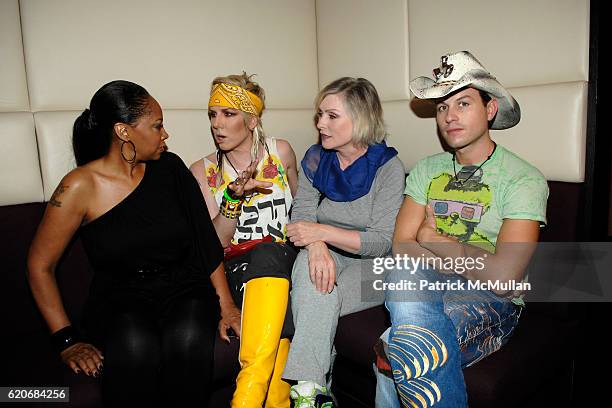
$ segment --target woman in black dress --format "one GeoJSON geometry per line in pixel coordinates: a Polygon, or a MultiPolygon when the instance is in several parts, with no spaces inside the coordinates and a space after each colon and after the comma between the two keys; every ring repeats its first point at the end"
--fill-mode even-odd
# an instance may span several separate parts
{"type": "Polygon", "coordinates": [[[227,327],[240,332],[240,313],[232,301],[223,269],[223,251],[211,222],[197,183],[179,157],[166,151],[166,134],[160,105],[141,86],[126,81],[114,81],[104,85],[93,97],[89,106],[74,123],[73,146],[78,167],[65,176],[51,198],[31,247],[28,261],[29,279],[34,296],[63,360],[72,370],[101,378],[103,400],[109,406],[125,405],[150,406],[158,403],[184,406],[205,406],[209,395],[212,372],[214,337],[218,325],[222,339],[227,339],[227,327]],[[85,312],[81,336],[72,325],[63,307],[54,274],[55,266],[72,237],[78,229],[95,274],[85,312]]]}

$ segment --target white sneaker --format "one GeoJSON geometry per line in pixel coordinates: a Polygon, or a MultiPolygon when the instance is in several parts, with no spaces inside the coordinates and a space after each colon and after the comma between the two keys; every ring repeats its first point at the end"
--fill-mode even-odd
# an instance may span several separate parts
{"type": "Polygon", "coordinates": [[[294,408],[316,408],[315,401],[317,395],[322,394],[327,395],[327,389],[321,386],[314,382],[310,381],[298,381],[298,384],[292,386],[290,392],[290,396],[294,401],[294,408]]]}

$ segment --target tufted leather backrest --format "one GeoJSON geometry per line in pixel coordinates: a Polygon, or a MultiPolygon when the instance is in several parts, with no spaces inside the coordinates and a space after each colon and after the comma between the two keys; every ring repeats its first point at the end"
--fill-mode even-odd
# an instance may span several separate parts
{"type": "Polygon", "coordinates": [[[557,0],[498,2],[475,0],[469,2],[402,0],[278,0],[221,2],[213,0],[139,1],[4,0],[0,4],[0,149],[0,205],[47,201],[63,175],[75,166],[70,143],[72,123],[100,85],[114,79],[128,79],[143,85],[163,106],[170,147],[189,164],[214,149],[206,113],[207,96],[212,77],[243,71],[256,74],[267,95],[263,123],[268,134],[291,141],[299,160],[309,145],[316,142],[316,132],[312,124],[313,100],[319,88],[340,76],[364,76],[372,81],[380,93],[390,136],[389,143],[398,149],[408,171],[421,157],[441,151],[433,119],[418,118],[410,108],[409,79],[430,74],[444,52],[470,49],[493,74],[512,92],[521,105],[523,114],[520,124],[511,130],[493,132],[494,139],[537,166],[549,180],[576,182],[584,181],[588,64],[589,1],[585,0],[557,0]]]}

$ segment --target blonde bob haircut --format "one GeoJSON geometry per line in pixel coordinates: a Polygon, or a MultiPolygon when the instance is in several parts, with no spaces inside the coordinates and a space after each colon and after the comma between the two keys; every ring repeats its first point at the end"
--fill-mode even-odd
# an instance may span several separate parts
{"type": "Polygon", "coordinates": [[[316,97],[315,108],[316,113],[314,119],[316,127],[319,117],[318,113],[321,103],[326,96],[336,94],[342,97],[344,106],[350,114],[353,124],[353,129],[352,142],[356,145],[364,147],[381,142],[385,139],[387,135],[384,122],[382,106],[377,92],[373,84],[365,78],[342,77],[332,82],[323,88],[316,97]]]}
{"type": "Polygon", "coordinates": [[[251,117],[257,117],[257,124],[253,131],[253,142],[251,150],[252,161],[256,159],[260,146],[265,146],[265,134],[261,120],[261,116],[265,108],[265,93],[262,87],[256,82],[251,79],[256,75],[249,75],[243,71],[242,74],[236,75],[221,76],[213,79],[211,86],[211,90],[216,84],[224,83],[238,86],[254,94],[260,98],[262,102],[262,111],[259,117],[242,111],[244,122],[247,127],[251,117]]]}

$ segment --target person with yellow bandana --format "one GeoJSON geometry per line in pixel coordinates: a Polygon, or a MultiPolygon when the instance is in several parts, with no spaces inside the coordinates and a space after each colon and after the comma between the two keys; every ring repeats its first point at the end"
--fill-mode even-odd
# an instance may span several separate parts
{"type": "Polygon", "coordinates": [[[212,83],[208,108],[211,130],[217,150],[192,165],[190,169],[198,181],[216,231],[225,250],[225,270],[235,304],[242,307],[242,319],[240,337],[240,358],[241,370],[237,379],[237,387],[231,402],[231,407],[289,407],[290,385],[281,379],[293,330],[293,320],[289,304],[290,277],[296,251],[286,244],[286,226],[289,212],[297,186],[296,155],[287,141],[264,136],[261,118],[265,97],[264,90],[244,72],[241,74],[215,78],[212,83]]]}

